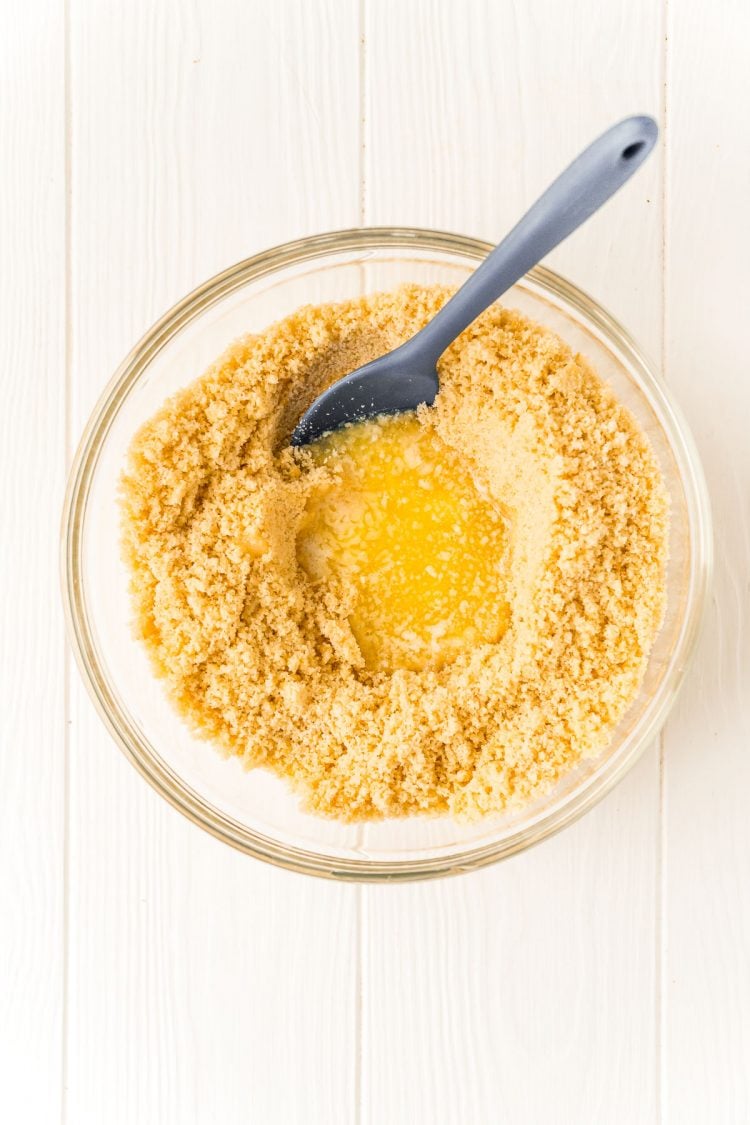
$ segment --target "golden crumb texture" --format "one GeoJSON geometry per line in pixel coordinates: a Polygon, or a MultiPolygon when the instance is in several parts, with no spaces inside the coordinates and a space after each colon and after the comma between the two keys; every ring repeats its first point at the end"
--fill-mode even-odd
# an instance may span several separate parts
{"type": "Polygon", "coordinates": [[[420,424],[433,428],[481,490],[508,513],[508,543],[503,559],[508,626],[497,643],[478,643],[441,668],[368,670],[349,622],[350,605],[335,587],[312,581],[298,562],[297,543],[309,496],[336,467],[317,464],[308,451],[291,449],[287,441],[300,412],[331,382],[406,340],[435,315],[452,290],[408,285],[341,303],[304,307],[260,333],[236,341],[202,377],[170,399],[133,439],[121,485],[123,550],[130,573],[135,627],[175,705],[194,730],[249,767],[266,767],[289,781],[311,811],[347,820],[447,813],[465,820],[499,812],[541,796],[581,759],[601,752],[637,692],[664,612],[668,510],[666,493],[654,454],[635,421],[585,361],[548,330],[496,304],[474,322],[444,354],[439,369],[441,389],[433,407],[419,409],[420,424]]]}

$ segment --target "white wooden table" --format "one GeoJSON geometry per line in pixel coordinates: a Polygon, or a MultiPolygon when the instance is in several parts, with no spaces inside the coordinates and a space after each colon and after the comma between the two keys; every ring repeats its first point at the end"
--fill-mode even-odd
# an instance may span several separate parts
{"type": "Polygon", "coordinates": [[[332,1125],[616,1125],[750,1123],[750,320],[750,5],[744,0],[210,0],[0,0],[0,333],[3,628],[0,640],[0,1118],[15,1123],[332,1125]],[[664,735],[613,794],[577,825],[533,851],[482,873],[435,884],[372,888],[334,885],[268,868],[216,843],[159,800],[118,753],[93,711],[65,648],[57,583],[58,524],[67,463],[89,411],[117,362],[158,314],[201,280],[253,251],[317,230],[393,222],[445,228],[495,240],[578,147],[620,115],[647,110],[662,119],[662,150],[624,193],[553,256],[552,264],[608,306],[659,359],[693,427],[708,476],[716,520],[717,568],[714,596],[697,660],[664,735]]]}

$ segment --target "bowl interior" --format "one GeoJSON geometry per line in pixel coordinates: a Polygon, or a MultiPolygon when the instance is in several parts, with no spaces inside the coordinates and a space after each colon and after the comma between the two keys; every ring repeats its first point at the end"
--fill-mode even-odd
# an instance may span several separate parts
{"type": "Polygon", "coordinates": [[[649,434],[672,499],[667,613],[641,689],[606,752],[583,763],[542,800],[524,810],[465,826],[443,817],[354,825],[339,824],[305,813],[286,785],[265,771],[244,771],[237,760],[223,760],[212,746],[193,737],[166,702],[161,684],[153,678],[145,653],[132,636],[126,572],[119,553],[118,479],[132,434],[170,394],[198,376],[237,335],[261,329],[303,304],[337,300],[405,282],[460,284],[489,249],[484,244],[451,237],[360,232],[349,240],[327,236],[249,260],[199,290],[164,318],[127,359],[99,405],[82,444],[68,499],[67,595],[73,632],[85,677],[113,733],[151,782],[192,818],[238,847],[296,868],[351,877],[411,877],[463,869],[519,849],[573,819],[617,780],[655,731],[675,693],[694,631],[707,569],[706,531],[699,473],[689,443],[660,385],[628,338],[588,298],[546,270],[535,270],[503,299],[557,333],[588,358],[649,434]]]}

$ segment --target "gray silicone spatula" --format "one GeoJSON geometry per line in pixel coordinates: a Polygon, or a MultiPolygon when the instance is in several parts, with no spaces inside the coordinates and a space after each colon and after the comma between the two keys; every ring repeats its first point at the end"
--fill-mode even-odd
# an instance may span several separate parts
{"type": "Polygon", "coordinates": [[[320,395],[303,415],[292,435],[292,445],[304,445],[350,422],[416,409],[421,404],[432,404],[439,389],[437,362],[444,351],[482,312],[605,203],[624,184],[652,151],[659,133],[656,123],[648,116],[632,116],[611,127],[580,154],[554,182],[428,324],[404,344],[342,378],[320,395]]]}

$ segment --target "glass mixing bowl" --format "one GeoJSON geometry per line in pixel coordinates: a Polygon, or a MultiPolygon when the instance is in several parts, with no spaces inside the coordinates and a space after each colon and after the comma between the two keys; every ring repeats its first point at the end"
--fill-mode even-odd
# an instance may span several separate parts
{"type": "Polygon", "coordinates": [[[114,739],[151,785],[196,824],[252,856],[299,871],[340,879],[381,881],[432,877],[473,869],[513,854],[564,827],[600,800],[633,764],[660,727],[674,699],[696,637],[709,579],[711,552],[710,516],[702,473],[691,438],[660,379],[628,334],[588,296],[549,270],[538,267],[506,294],[503,301],[560,334],[574,349],[584,354],[639,420],[658,457],[672,501],[667,612],[638,695],[620,725],[608,749],[566,775],[552,792],[524,809],[469,825],[443,818],[418,818],[366,824],[341,824],[305,813],[285,784],[264,770],[245,771],[237,760],[225,760],[208,744],[196,739],[171,709],[141,647],[132,637],[126,573],[120,555],[116,493],[127,446],[137,428],[172,393],[196,377],[240,334],[259,330],[303,304],[337,300],[404,282],[460,284],[492,248],[489,244],[461,236],[424,230],[381,228],[329,233],[283,245],[233,266],[186,297],[155,324],[125,360],[105,390],[83,434],[70,477],[63,522],[63,587],[70,638],[87,688],[114,739]]]}

